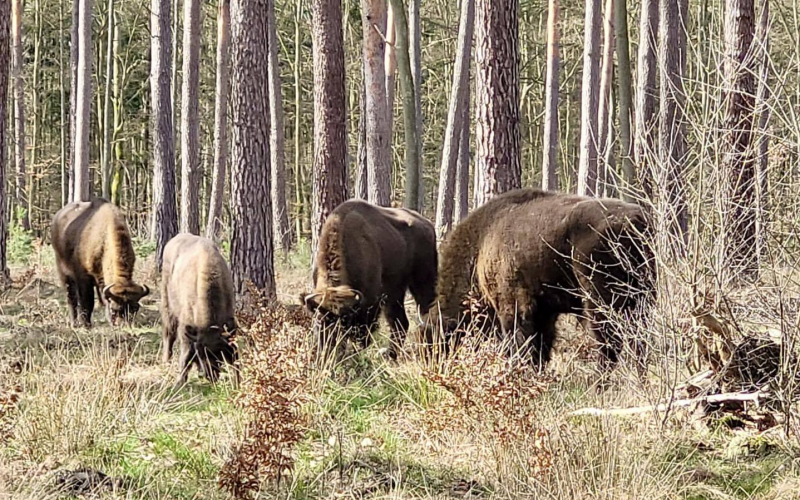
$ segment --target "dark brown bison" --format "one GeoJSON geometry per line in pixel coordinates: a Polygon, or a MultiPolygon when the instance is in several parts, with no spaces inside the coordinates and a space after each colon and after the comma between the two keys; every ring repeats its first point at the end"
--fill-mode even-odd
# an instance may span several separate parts
{"type": "Polygon", "coordinates": [[[608,311],[628,315],[652,295],[652,259],[644,238],[648,225],[648,219],[638,205],[610,199],[600,199],[521,188],[498,196],[476,210],[454,230],[442,247],[438,290],[439,310],[431,312],[426,328],[429,333],[441,326],[446,333],[472,325],[484,330],[497,323],[513,351],[531,356],[532,361],[544,364],[548,361],[555,338],[555,324],[559,313],[581,314],[583,323],[599,341],[603,358],[608,365],[615,363],[622,347],[620,337],[613,321],[606,321],[608,311]],[[476,300],[481,314],[472,313],[465,304],[476,300]]]}
{"type": "Polygon", "coordinates": [[[404,306],[405,293],[408,289],[416,302],[421,314],[426,314],[434,301],[437,272],[437,257],[435,232],[432,224],[417,213],[410,210],[378,207],[362,201],[352,200],[339,205],[328,217],[322,229],[313,269],[314,291],[302,295],[301,299],[310,311],[320,313],[321,326],[320,339],[325,343],[336,338],[328,333],[335,326],[342,327],[350,339],[359,340],[365,348],[370,342],[381,308],[391,328],[391,344],[388,351],[389,357],[395,357],[397,348],[402,346],[409,323],[404,306]]]}
{"type": "Polygon", "coordinates": [[[121,320],[128,320],[138,311],[140,299],[149,293],[148,287],[137,284],[133,281],[135,255],[129,231],[122,214],[114,205],[102,199],[96,199],[90,202],[71,203],[62,208],[54,217],[51,228],[52,245],[56,256],[57,272],[62,283],[66,288],[69,308],[73,325],[90,327],[94,304],[94,294],[96,290],[102,304],[106,306],[107,319],[113,326],[121,320]]]}
{"type": "Polygon", "coordinates": [[[163,359],[165,363],[171,359],[174,343],[178,340],[180,348],[180,371],[176,383],[181,386],[186,380],[193,363],[207,379],[214,382],[218,379],[223,363],[232,364],[237,383],[239,375],[235,364],[238,358],[237,349],[231,338],[237,329],[234,313],[234,292],[232,276],[228,265],[216,246],[211,240],[190,234],[179,234],[168,242],[164,250],[162,277],[163,359]]]}

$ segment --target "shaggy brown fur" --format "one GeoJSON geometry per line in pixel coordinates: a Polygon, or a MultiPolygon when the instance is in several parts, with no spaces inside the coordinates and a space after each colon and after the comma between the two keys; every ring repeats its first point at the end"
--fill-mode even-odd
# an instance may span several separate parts
{"type": "Polygon", "coordinates": [[[364,346],[369,345],[381,308],[392,329],[392,344],[388,352],[392,358],[396,355],[396,348],[402,345],[409,323],[404,307],[404,300],[407,289],[411,292],[422,314],[426,314],[434,301],[437,272],[437,258],[435,232],[432,224],[414,211],[378,207],[359,200],[351,200],[342,204],[331,213],[323,226],[313,271],[314,291],[300,297],[311,312],[322,312],[323,326],[330,327],[338,323],[349,331],[349,337],[359,339],[364,346]]]}
{"type": "Polygon", "coordinates": [[[62,208],[54,217],[51,228],[52,245],[55,253],[58,275],[66,289],[73,325],[90,327],[94,304],[95,289],[101,301],[105,306],[108,320],[113,326],[120,320],[127,320],[138,311],[140,299],[149,293],[149,289],[133,282],[135,255],[129,231],[122,214],[114,205],[102,199],[96,199],[90,202],[72,203],[62,208]]]}
{"type": "Polygon", "coordinates": [[[605,314],[610,309],[620,313],[630,313],[652,290],[651,258],[642,236],[648,227],[647,218],[637,205],[610,199],[598,199],[526,189],[501,194],[478,209],[454,230],[442,248],[438,291],[439,311],[427,318],[428,331],[441,323],[447,333],[476,320],[483,320],[477,327],[482,328],[497,322],[515,350],[522,348],[537,362],[548,362],[555,337],[555,322],[560,313],[582,314],[584,323],[600,342],[604,358],[611,363],[615,362],[621,348],[620,338],[605,314]],[[469,298],[477,298],[488,310],[488,317],[478,317],[464,310],[469,298]]]}
{"type": "Polygon", "coordinates": [[[214,381],[218,379],[222,363],[232,364],[237,381],[239,376],[235,364],[238,357],[236,347],[231,338],[237,329],[234,313],[234,293],[232,275],[227,263],[214,243],[206,238],[184,233],[178,235],[169,241],[164,250],[162,280],[163,361],[168,362],[171,358],[175,341],[179,339],[181,372],[178,376],[177,385],[183,384],[187,378],[193,362],[208,380],[214,381]]]}

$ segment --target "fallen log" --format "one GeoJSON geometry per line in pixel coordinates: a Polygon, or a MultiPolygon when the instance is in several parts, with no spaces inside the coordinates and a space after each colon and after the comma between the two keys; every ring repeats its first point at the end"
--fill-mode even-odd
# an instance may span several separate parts
{"type": "Polygon", "coordinates": [[[683,399],[674,400],[670,403],[663,403],[656,405],[652,405],[624,408],[584,408],[570,412],[567,416],[621,416],[634,415],[651,412],[664,412],[670,409],[688,407],[695,403],[704,402],[712,404],[719,404],[729,402],[750,402],[758,405],[769,397],[770,393],[762,391],[748,393],[726,393],[683,399]]]}

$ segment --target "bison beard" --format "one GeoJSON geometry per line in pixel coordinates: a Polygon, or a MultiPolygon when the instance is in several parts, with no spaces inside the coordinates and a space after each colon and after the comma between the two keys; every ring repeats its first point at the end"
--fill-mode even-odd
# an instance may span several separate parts
{"type": "Polygon", "coordinates": [[[555,324],[559,313],[580,314],[582,323],[598,340],[604,366],[611,366],[617,361],[622,345],[617,322],[609,319],[608,313],[626,318],[641,310],[641,306],[653,297],[653,259],[645,240],[649,221],[639,206],[617,200],[591,198],[522,188],[498,196],[475,211],[453,231],[442,249],[438,293],[439,307],[426,318],[425,336],[432,339],[441,327],[446,337],[469,328],[491,330],[498,324],[511,352],[527,357],[535,363],[545,364],[549,359],[555,339],[555,324]],[[476,299],[485,308],[479,315],[465,308],[465,304],[476,299]]]}
{"type": "Polygon", "coordinates": [[[149,294],[149,288],[135,283],[132,279],[135,262],[135,256],[128,228],[120,211],[112,204],[102,199],[96,199],[90,202],[72,203],[62,208],[54,217],[51,228],[52,245],[56,256],[57,273],[67,292],[69,309],[73,326],[91,327],[91,318],[94,307],[94,295],[96,290],[102,304],[106,306],[107,319],[113,326],[121,320],[128,320],[138,311],[141,298],[149,294]]]}
{"type": "Polygon", "coordinates": [[[181,386],[187,379],[189,371],[193,365],[210,381],[215,382],[218,378],[223,365],[228,364],[233,366],[235,384],[240,380],[237,367],[238,353],[232,338],[237,329],[234,313],[234,296],[232,276],[228,265],[213,242],[205,238],[184,233],[176,236],[165,246],[162,281],[163,362],[168,362],[171,358],[175,342],[179,341],[180,353],[180,370],[175,386],[181,386]]]}
{"type": "Polygon", "coordinates": [[[378,207],[362,201],[352,200],[339,205],[328,217],[321,231],[319,248],[315,257],[313,275],[314,291],[300,295],[301,302],[317,317],[316,328],[318,338],[325,349],[335,346],[339,339],[333,332],[343,331],[345,337],[356,341],[366,348],[369,344],[380,313],[382,310],[391,329],[391,344],[387,353],[392,358],[396,357],[397,349],[402,346],[409,323],[404,307],[405,291],[410,291],[418,306],[421,314],[426,314],[434,301],[437,271],[437,260],[435,232],[432,224],[414,211],[378,207]]]}

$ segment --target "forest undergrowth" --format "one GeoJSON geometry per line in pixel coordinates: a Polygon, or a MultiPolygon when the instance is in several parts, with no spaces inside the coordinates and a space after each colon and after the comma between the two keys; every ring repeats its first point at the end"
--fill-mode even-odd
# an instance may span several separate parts
{"type": "MultiPolygon", "coordinates": [[[[51,248],[33,243],[12,268],[13,287],[0,300],[0,498],[29,499],[84,498],[176,499],[223,499],[234,493],[261,498],[706,499],[794,499],[800,487],[800,451],[795,420],[780,417],[793,409],[774,409],[779,424],[755,428],[730,415],[703,418],[695,408],[621,416],[574,416],[569,413],[582,408],[628,408],[668,401],[691,374],[684,364],[679,331],[674,337],[651,334],[646,371],[629,355],[607,377],[600,377],[591,340],[573,318],[561,318],[555,360],[542,373],[510,361],[493,342],[478,344],[441,363],[406,355],[397,362],[385,361],[378,350],[387,340],[359,353],[348,347],[341,362],[324,364],[314,359],[306,343],[309,321],[288,304],[262,313],[256,309],[239,341],[243,350],[244,382],[238,391],[226,375],[215,387],[193,373],[186,387],[172,389],[177,366],[160,364],[160,323],[157,291],[143,301],[143,309],[132,326],[112,330],[97,310],[92,331],[69,329],[63,295],[52,272],[51,248]]],[[[307,284],[308,251],[277,259],[278,296],[285,305],[307,284]]],[[[676,330],[685,323],[682,294],[661,294],[660,307],[672,300],[676,330]]],[[[143,247],[138,272],[144,282],[154,284],[152,263],[143,247]]],[[[640,329],[662,330],[671,324],[663,314],[640,329]]],[[[758,293],[748,293],[746,300],[757,301],[758,293]]],[[[766,329],[771,320],[753,321],[766,329]]]]}

